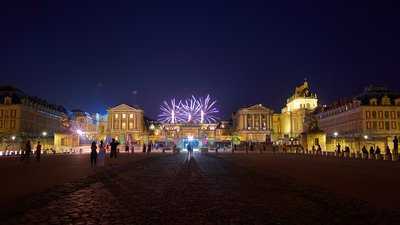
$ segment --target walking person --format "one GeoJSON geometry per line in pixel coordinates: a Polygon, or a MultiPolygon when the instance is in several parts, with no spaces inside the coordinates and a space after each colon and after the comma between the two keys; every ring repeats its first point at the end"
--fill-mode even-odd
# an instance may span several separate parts
{"type": "Polygon", "coordinates": [[[103,140],[101,140],[99,146],[99,155],[98,153],[99,159],[99,166],[102,167],[104,166],[106,154],[106,150],[105,149],[103,140]]]}
{"type": "Polygon", "coordinates": [[[90,156],[91,160],[90,160],[91,162],[92,167],[94,164],[96,167],[97,159],[97,153],[96,148],[97,150],[96,142],[93,141],[91,145],[91,152],[90,156]]]}
{"type": "Polygon", "coordinates": [[[193,149],[190,143],[187,145],[188,156],[189,160],[191,158],[193,153],[193,149]]]}
{"type": "Polygon", "coordinates": [[[31,153],[32,149],[31,151],[32,147],[30,141],[28,140],[25,146],[25,151],[26,163],[30,163],[30,159],[29,158],[31,157],[29,157],[31,153]]]}
{"type": "Polygon", "coordinates": [[[110,144],[111,149],[110,158],[111,158],[110,163],[109,165],[111,166],[116,159],[117,157],[117,147],[120,143],[113,138],[111,143],[110,144]]]}
{"type": "Polygon", "coordinates": [[[41,150],[42,152],[41,147],[41,145],[39,141],[36,147],[36,161],[39,162],[40,162],[41,150]]]}

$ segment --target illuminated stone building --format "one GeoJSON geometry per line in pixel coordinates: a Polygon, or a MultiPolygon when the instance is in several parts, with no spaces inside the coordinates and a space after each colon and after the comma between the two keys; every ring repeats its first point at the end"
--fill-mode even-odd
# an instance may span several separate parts
{"type": "Polygon", "coordinates": [[[285,108],[283,108],[281,114],[274,115],[274,129],[277,139],[283,139],[287,141],[290,138],[298,139],[305,130],[303,127],[303,123],[304,119],[308,114],[312,113],[317,106],[318,102],[317,95],[312,93],[309,88],[308,84],[309,83],[305,81],[302,85],[296,88],[294,93],[291,97],[287,99],[287,103],[285,108]]]}
{"type": "Polygon", "coordinates": [[[359,151],[362,146],[379,146],[382,150],[387,146],[393,149],[393,144],[392,140],[395,135],[399,136],[400,130],[400,93],[392,93],[389,88],[385,86],[370,86],[365,89],[363,93],[353,98],[343,99],[326,108],[321,112],[317,114],[319,128],[323,130],[327,133],[328,148],[333,150],[338,142],[343,146],[349,146],[352,151],[359,151]]]}
{"type": "MultiPolygon", "coordinates": [[[[144,111],[142,110],[126,104],[122,104],[115,107],[109,108],[107,111],[107,120],[106,133],[108,137],[114,138],[118,140],[122,143],[124,143],[129,140],[133,143],[140,143],[141,141],[144,129],[144,111]]],[[[102,122],[99,129],[102,129],[103,124],[102,122]]]]}
{"type": "Polygon", "coordinates": [[[233,120],[234,134],[238,136],[239,140],[246,142],[264,142],[268,139],[271,140],[271,136],[273,128],[273,110],[265,107],[260,104],[256,104],[248,107],[242,108],[233,113],[233,120]]]}
{"type": "Polygon", "coordinates": [[[62,124],[62,118],[68,112],[64,107],[57,105],[48,103],[40,98],[29,96],[16,88],[9,86],[2,86],[0,89],[0,136],[2,144],[1,150],[8,146],[10,148],[14,147],[19,149],[23,141],[30,140],[36,142],[42,140],[45,149],[53,145],[53,141],[54,133],[59,132],[64,132],[65,130],[62,124]],[[14,136],[14,140],[10,141],[14,136]]]}

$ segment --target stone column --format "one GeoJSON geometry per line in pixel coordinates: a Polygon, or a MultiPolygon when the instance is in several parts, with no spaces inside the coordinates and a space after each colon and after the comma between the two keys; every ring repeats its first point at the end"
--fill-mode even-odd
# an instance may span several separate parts
{"type": "Polygon", "coordinates": [[[255,127],[255,116],[256,115],[252,114],[252,128],[254,131],[255,127]]]}
{"type": "Polygon", "coordinates": [[[262,120],[262,114],[259,114],[259,129],[263,130],[262,129],[263,125],[262,120]]]}
{"type": "Polygon", "coordinates": [[[247,120],[247,114],[242,115],[244,116],[244,121],[245,129],[246,131],[248,127],[247,120]]]}
{"type": "Polygon", "coordinates": [[[111,130],[114,130],[114,117],[115,117],[114,113],[111,113],[111,130]]]}

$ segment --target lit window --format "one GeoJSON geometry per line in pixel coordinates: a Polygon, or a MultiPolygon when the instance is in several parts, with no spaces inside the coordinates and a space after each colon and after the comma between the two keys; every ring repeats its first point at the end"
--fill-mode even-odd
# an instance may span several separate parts
{"type": "Polygon", "coordinates": [[[126,119],[124,118],[126,118],[126,114],[122,114],[122,118],[126,119]]]}
{"type": "Polygon", "coordinates": [[[126,129],[126,122],[123,122],[121,123],[122,129],[126,129]]]}
{"type": "Polygon", "coordinates": [[[115,113],[115,117],[117,120],[119,115],[117,113],[116,115],[115,113]]]}
{"type": "Polygon", "coordinates": [[[129,117],[130,118],[132,119],[133,118],[133,114],[130,114],[129,117]]]}

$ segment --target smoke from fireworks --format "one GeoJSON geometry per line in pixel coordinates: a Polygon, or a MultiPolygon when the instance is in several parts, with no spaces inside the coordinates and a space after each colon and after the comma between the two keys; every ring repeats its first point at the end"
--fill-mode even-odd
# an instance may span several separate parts
{"type": "Polygon", "coordinates": [[[175,99],[171,99],[171,104],[168,104],[165,100],[163,105],[159,106],[162,112],[159,116],[159,121],[166,123],[186,123],[190,122],[199,123],[213,123],[220,119],[214,115],[219,112],[215,107],[213,107],[216,102],[211,100],[208,94],[204,100],[201,96],[198,100],[193,96],[190,98],[180,102],[177,105],[175,99]]]}

